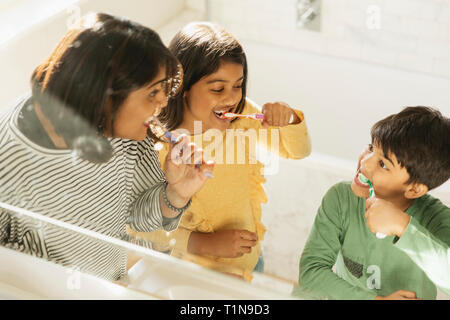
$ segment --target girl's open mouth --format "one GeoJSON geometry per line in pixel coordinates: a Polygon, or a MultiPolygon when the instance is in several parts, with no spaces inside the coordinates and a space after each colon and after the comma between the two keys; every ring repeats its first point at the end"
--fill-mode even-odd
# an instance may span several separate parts
{"type": "Polygon", "coordinates": [[[223,116],[225,113],[232,112],[232,110],[235,108],[233,107],[229,107],[229,108],[217,110],[213,110],[213,115],[214,113],[215,117],[223,121],[228,121],[232,119],[226,118],[223,117],[223,116]]]}

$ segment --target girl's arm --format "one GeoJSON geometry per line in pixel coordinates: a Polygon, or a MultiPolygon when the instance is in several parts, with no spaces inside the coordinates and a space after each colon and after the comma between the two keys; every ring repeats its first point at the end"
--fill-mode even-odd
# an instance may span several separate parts
{"type": "MultiPolygon", "coordinates": [[[[303,112],[299,110],[294,109],[283,103],[273,103],[264,105],[263,109],[266,114],[264,122],[257,121],[253,120],[243,119],[249,127],[255,130],[257,135],[258,143],[270,151],[284,158],[293,159],[301,159],[307,157],[311,152],[311,143],[303,112]],[[295,119],[291,124],[287,124],[290,118],[293,113],[295,119]],[[281,124],[284,126],[276,126],[281,124]]],[[[243,113],[258,113],[262,112],[260,107],[249,99],[247,99],[243,113]]]]}
{"type": "Polygon", "coordinates": [[[256,233],[245,230],[236,230],[222,230],[210,233],[191,232],[188,242],[187,249],[188,253],[200,255],[207,255],[225,258],[237,258],[251,252],[252,248],[257,244],[257,237],[256,233]]]}

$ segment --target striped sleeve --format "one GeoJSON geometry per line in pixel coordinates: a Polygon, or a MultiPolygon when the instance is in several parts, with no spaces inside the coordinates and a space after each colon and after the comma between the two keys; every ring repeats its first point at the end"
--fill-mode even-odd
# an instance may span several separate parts
{"type": "MultiPolygon", "coordinates": [[[[160,166],[158,156],[150,140],[138,141],[116,138],[109,138],[114,150],[114,157],[104,164],[91,163],[78,157],[70,150],[47,149],[30,140],[20,131],[17,122],[23,103],[9,110],[4,116],[0,116],[0,201],[39,214],[113,237],[122,239],[127,221],[135,230],[152,231],[160,229],[172,230],[178,226],[179,218],[165,219],[162,215],[160,204],[160,195],[165,182],[165,178],[160,166]]],[[[81,270],[111,280],[115,280],[126,274],[126,255],[123,249],[101,241],[46,224],[40,225],[38,220],[25,218],[8,210],[0,210],[0,244],[10,248],[44,258],[66,266],[75,266],[81,270]]]]}
{"type": "Polygon", "coordinates": [[[4,210],[0,209],[0,245],[5,245],[8,241],[9,237],[10,223],[10,216],[4,210]]]}
{"type": "Polygon", "coordinates": [[[140,197],[134,201],[130,208],[130,214],[127,222],[134,230],[139,231],[149,232],[157,230],[161,228],[163,220],[162,214],[160,206],[160,192],[164,186],[164,182],[160,182],[148,190],[143,193],[140,197]]]}
{"type": "Polygon", "coordinates": [[[171,219],[163,217],[160,204],[160,196],[164,187],[165,177],[161,169],[157,153],[154,149],[152,140],[146,139],[139,146],[138,151],[143,153],[140,163],[136,165],[134,184],[135,190],[144,190],[136,200],[132,204],[130,208],[130,213],[127,222],[132,229],[139,232],[150,232],[162,229],[167,231],[171,231],[177,228],[182,215],[171,219]]]}

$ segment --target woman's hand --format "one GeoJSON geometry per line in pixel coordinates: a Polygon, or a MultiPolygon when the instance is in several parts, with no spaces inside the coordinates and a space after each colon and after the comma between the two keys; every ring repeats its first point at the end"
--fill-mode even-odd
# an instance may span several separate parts
{"type": "Polygon", "coordinates": [[[214,161],[205,162],[203,150],[197,147],[194,143],[190,143],[189,138],[185,135],[180,135],[174,145],[170,145],[169,151],[166,158],[164,171],[168,184],[166,191],[167,196],[171,204],[176,207],[180,208],[186,205],[193,195],[199,191],[209,177],[207,172],[211,173],[214,167],[214,161]]]}
{"type": "Polygon", "coordinates": [[[257,244],[257,237],[256,233],[245,230],[223,230],[211,233],[192,232],[188,242],[188,252],[193,254],[206,255],[210,255],[225,258],[236,258],[251,252],[252,248],[257,244]]]}
{"type": "Polygon", "coordinates": [[[263,127],[274,126],[281,127],[286,126],[290,124],[297,124],[301,122],[301,119],[297,115],[293,109],[287,104],[282,102],[276,102],[272,103],[268,103],[264,104],[262,108],[262,112],[264,115],[264,119],[262,123],[263,127]],[[290,122],[290,121],[292,116],[294,121],[290,122]]]}

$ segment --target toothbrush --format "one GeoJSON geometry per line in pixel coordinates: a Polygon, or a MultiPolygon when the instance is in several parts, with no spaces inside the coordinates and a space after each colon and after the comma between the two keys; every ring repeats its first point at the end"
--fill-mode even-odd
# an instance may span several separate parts
{"type": "Polygon", "coordinates": [[[238,118],[245,118],[257,120],[264,120],[264,114],[260,113],[246,114],[238,114],[229,112],[222,115],[222,118],[233,118],[237,117],[238,118]]]}
{"type": "MultiPolygon", "coordinates": [[[[161,133],[162,130],[164,136],[171,144],[175,144],[177,140],[177,138],[175,135],[168,131],[163,129],[164,127],[161,123],[157,117],[152,116],[149,121],[153,124],[150,129],[155,129],[161,133]]],[[[214,177],[211,171],[204,171],[204,175],[209,178],[213,178],[214,177]]],[[[200,167],[200,164],[195,164],[195,167],[198,168],[200,167]]],[[[161,135],[162,134],[158,135],[161,136],[161,135]]]]}
{"type": "MultiPolygon", "coordinates": [[[[364,176],[360,173],[359,173],[358,177],[361,182],[363,182],[368,183],[369,187],[369,198],[375,196],[374,189],[372,184],[371,181],[364,176]]],[[[384,239],[386,236],[387,235],[380,232],[377,232],[376,235],[377,238],[380,239],[384,239]]]]}
{"type": "MultiPolygon", "coordinates": [[[[262,113],[244,114],[238,114],[229,112],[222,115],[222,118],[244,118],[256,120],[264,120],[264,114],[262,113]]],[[[293,120],[293,116],[292,114],[289,122],[290,124],[293,120]]]]}

